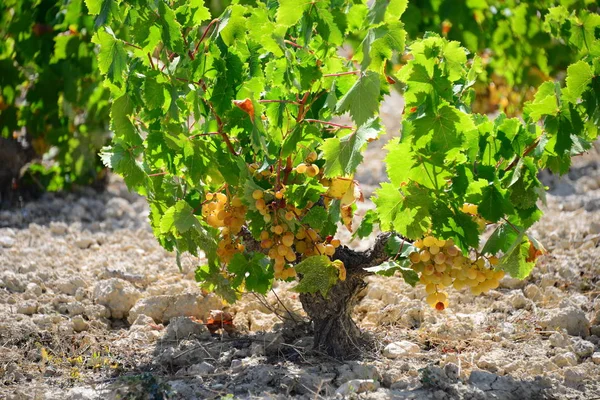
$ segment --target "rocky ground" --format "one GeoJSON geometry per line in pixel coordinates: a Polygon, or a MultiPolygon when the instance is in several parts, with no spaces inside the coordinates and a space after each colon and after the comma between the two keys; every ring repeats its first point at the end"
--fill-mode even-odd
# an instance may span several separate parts
{"type": "MultiPolygon", "coordinates": [[[[180,273],[173,255],[159,247],[148,225],[146,201],[129,193],[121,182],[114,178],[105,193],[84,190],[71,194],[46,194],[38,201],[0,212],[0,398],[17,399],[203,398],[284,399],[356,398],[370,399],[600,399],[600,155],[595,151],[577,160],[569,175],[561,179],[546,174],[544,178],[550,188],[544,217],[532,231],[551,253],[541,259],[533,274],[523,282],[505,278],[500,288],[482,296],[450,292],[451,307],[443,312],[432,310],[423,302],[424,289],[407,286],[400,278],[372,277],[355,310],[356,321],[376,345],[358,361],[341,362],[310,352],[311,338],[304,329],[300,304],[290,284],[279,284],[265,297],[250,294],[230,307],[213,295],[200,292],[194,280],[194,269],[202,260],[184,255],[180,273]],[[231,313],[237,333],[212,335],[201,322],[222,308],[231,313]]],[[[364,191],[369,195],[383,175],[381,143],[372,143],[365,167],[359,175],[364,191]]],[[[391,99],[382,111],[388,122],[399,113],[398,99],[391,99]]],[[[390,135],[397,133],[399,126],[388,124],[390,135]]]]}

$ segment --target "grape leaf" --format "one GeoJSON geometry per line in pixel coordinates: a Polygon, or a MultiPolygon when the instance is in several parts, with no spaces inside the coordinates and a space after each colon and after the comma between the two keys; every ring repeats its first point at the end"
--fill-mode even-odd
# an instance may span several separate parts
{"type": "Polygon", "coordinates": [[[377,266],[365,268],[366,271],[380,275],[385,276],[393,276],[398,270],[402,275],[406,283],[414,287],[419,281],[419,275],[415,271],[410,268],[410,260],[406,259],[402,259],[400,260],[392,261],[388,261],[381,264],[377,266]]]}
{"type": "Polygon", "coordinates": [[[591,82],[591,81],[594,76],[593,72],[589,64],[583,60],[571,65],[567,68],[566,87],[563,93],[563,98],[572,103],[576,103],[591,82]]]}
{"type": "Polygon", "coordinates": [[[338,102],[336,106],[336,112],[341,113],[349,111],[352,118],[359,127],[366,122],[378,112],[378,102],[380,94],[380,77],[378,73],[372,71],[368,71],[360,77],[348,91],[338,102]]]}
{"type": "Polygon", "coordinates": [[[236,275],[232,282],[234,287],[240,286],[243,281],[247,290],[263,294],[267,293],[271,286],[271,282],[273,278],[273,271],[269,267],[269,262],[263,253],[255,253],[248,259],[243,253],[236,253],[228,265],[228,270],[236,275]]]}
{"type": "Polygon", "coordinates": [[[148,177],[139,161],[137,161],[131,151],[119,144],[115,144],[112,146],[103,148],[100,154],[100,156],[105,166],[124,176],[126,185],[130,190],[133,189],[140,191],[142,186],[145,184],[148,177]]]}
{"type": "Polygon", "coordinates": [[[326,177],[345,176],[353,174],[363,158],[362,151],[367,142],[376,139],[379,135],[382,129],[377,118],[372,118],[362,125],[354,132],[340,139],[336,138],[326,139],[322,147],[325,160],[324,172],[326,177]]]}
{"type": "Polygon", "coordinates": [[[311,227],[315,229],[321,230],[326,222],[327,222],[328,216],[327,210],[323,207],[316,205],[314,205],[302,219],[302,223],[311,227]]]}
{"type": "Polygon", "coordinates": [[[277,13],[276,20],[278,24],[288,27],[290,27],[298,23],[298,21],[302,18],[303,14],[313,2],[309,0],[279,0],[279,5],[277,8],[277,13]]]}
{"type": "Polygon", "coordinates": [[[499,265],[514,278],[519,279],[523,279],[529,275],[535,264],[535,262],[528,262],[526,261],[529,256],[530,243],[528,239],[525,237],[522,231],[517,237],[505,255],[500,260],[499,265]]]}
{"type": "Polygon", "coordinates": [[[102,74],[106,75],[111,82],[116,83],[123,82],[123,75],[127,68],[127,54],[124,48],[123,42],[117,39],[111,29],[107,27],[103,30],[98,30],[91,41],[101,47],[98,56],[98,66],[102,74]]]}
{"type": "Polygon", "coordinates": [[[199,223],[197,217],[193,214],[193,210],[189,204],[184,200],[180,200],[174,205],[166,210],[160,222],[160,227],[161,233],[184,233],[194,226],[194,225],[199,223]]]}
{"type": "Polygon", "coordinates": [[[305,259],[295,266],[297,273],[302,274],[300,281],[296,286],[294,290],[300,293],[314,293],[319,292],[325,299],[331,287],[337,283],[338,279],[338,270],[327,256],[312,256],[305,259]]]}

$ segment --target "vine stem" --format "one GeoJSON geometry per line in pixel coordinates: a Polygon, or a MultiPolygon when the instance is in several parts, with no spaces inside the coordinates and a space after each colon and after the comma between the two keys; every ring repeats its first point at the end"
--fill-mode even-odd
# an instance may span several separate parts
{"type": "Polygon", "coordinates": [[[218,19],[213,19],[209,24],[198,42],[195,47],[193,52],[190,55],[190,57],[193,61],[198,51],[200,45],[205,38],[212,27],[220,22],[221,21],[217,18],[218,19]]]}
{"type": "Polygon", "coordinates": [[[362,72],[358,70],[354,71],[350,71],[335,73],[328,74],[324,74],[323,77],[333,77],[349,75],[359,74],[362,72]]]}
{"type": "Polygon", "coordinates": [[[284,44],[285,43],[297,48],[302,48],[304,47],[296,43],[289,40],[284,40],[284,44]]]}
{"type": "Polygon", "coordinates": [[[168,174],[168,172],[164,171],[162,172],[150,174],[148,175],[149,177],[162,176],[168,174]]]}
{"type": "Polygon", "coordinates": [[[293,101],[285,100],[278,100],[265,99],[261,100],[258,100],[259,103],[285,103],[289,104],[300,105],[301,103],[293,101]]]}
{"type": "Polygon", "coordinates": [[[504,217],[502,218],[516,233],[520,234],[522,233],[518,228],[504,217]]]}
{"type": "Polygon", "coordinates": [[[517,164],[519,160],[525,157],[535,149],[539,143],[539,138],[538,138],[526,149],[521,157],[518,157],[514,159],[511,163],[505,170],[505,172],[507,172],[514,168],[517,164]]]}
{"type": "Polygon", "coordinates": [[[340,128],[345,129],[353,129],[353,127],[351,126],[339,124],[331,122],[314,119],[305,119],[303,120],[307,122],[311,122],[329,125],[340,128]]]}

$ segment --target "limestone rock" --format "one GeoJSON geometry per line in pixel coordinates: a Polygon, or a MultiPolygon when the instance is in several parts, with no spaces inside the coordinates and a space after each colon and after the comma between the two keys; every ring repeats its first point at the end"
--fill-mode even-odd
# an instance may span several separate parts
{"type": "Polygon", "coordinates": [[[419,346],[411,342],[407,341],[400,341],[398,342],[394,342],[389,344],[385,347],[383,351],[383,355],[388,358],[397,358],[405,356],[412,354],[418,353],[420,350],[419,346]]]}
{"type": "Polygon", "coordinates": [[[110,310],[112,318],[119,319],[126,317],[140,296],[139,292],[135,288],[132,284],[124,280],[116,278],[101,281],[96,284],[93,291],[93,298],[96,303],[105,306],[110,310]]]}

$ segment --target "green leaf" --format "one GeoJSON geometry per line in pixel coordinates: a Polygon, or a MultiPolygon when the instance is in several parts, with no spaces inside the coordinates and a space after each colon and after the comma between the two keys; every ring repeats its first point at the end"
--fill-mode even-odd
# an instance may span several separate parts
{"type": "Polygon", "coordinates": [[[336,106],[336,112],[341,113],[349,111],[352,118],[359,127],[377,114],[379,107],[380,85],[380,77],[378,73],[371,71],[366,71],[339,101],[336,106]]]}
{"type": "Polygon", "coordinates": [[[388,261],[381,264],[377,266],[365,268],[366,271],[380,275],[389,277],[394,275],[396,271],[399,271],[402,275],[406,283],[414,287],[419,281],[419,275],[415,271],[410,268],[411,262],[407,259],[401,259],[394,261],[388,261]]]}
{"type": "Polygon", "coordinates": [[[482,198],[478,208],[479,213],[482,217],[491,222],[496,222],[502,218],[506,213],[510,212],[505,199],[503,195],[494,184],[485,187],[482,191],[482,198]]]}
{"type": "Polygon", "coordinates": [[[482,254],[490,254],[494,255],[500,252],[506,252],[512,245],[520,234],[516,230],[507,223],[502,223],[504,224],[499,224],[492,234],[487,240],[482,250],[482,254]]]}
{"type": "Polygon", "coordinates": [[[168,49],[176,53],[180,54],[184,52],[184,43],[182,33],[182,27],[177,21],[175,12],[169,7],[165,1],[158,1],[158,9],[160,16],[160,22],[162,29],[162,35],[161,35],[163,42],[168,49]]]}
{"type": "Polygon", "coordinates": [[[572,103],[576,103],[591,82],[591,81],[594,76],[593,72],[589,64],[584,61],[580,61],[571,65],[567,69],[566,87],[563,93],[563,98],[572,103]]]}
{"type": "Polygon", "coordinates": [[[357,236],[362,239],[363,238],[370,236],[373,231],[374,224],[378,222],[378,218],[377,214],[375,210],[369,209],[365,214],[365,216],[363,217],[359,226],[356,230],[353,236],[357,236]]]}
{"type": "Polygon", "coordinates": [[[140,191],[145,184],[148,178],[140,162],[138,162],[130,149],[126,148],[119,144],[116,144],[110,147],[104,147],[101,152],[100,156],[105,166],[112,169],[115,172],[122,175],[128,188],[140,191]]]}
{"type": "Polygon", "coordinates": [[[385,21],[398,21],[408,6],[408,0],[375,0],[370,9],[368,14],[369,22],[376,24],[385,21]]]}
{"type": "Polygon", "coordinates": [[[315,229],[321,230],[327,221],[328,217],[327,210],[323,207],[316,205],[314,205],[302,219],[302,223],[311,227],[315,229]]]}
{"type": "Polygon", "coordinates": [[[141,137],[134,126],[129,117],[133,111],[133,104],[130,96],[126,94],[113,101],[111,108],[111,127],[115,135],[113,140],[116,142],[123,142],[131,146],[141,146],[143,142],[141,137]]]}
{"type": "Polygon", "coordinates": [[[254,253],[251,258],[247,258],[245,254],[236,253],[228,265],[228,271],[238,275],[234,279],[233,286],[238,287],[243,280],[246,290],[263,294],[266,294],[271,287],[271,283],[273,278],[273,271],[269,267],[269,262],[263,253],[254,253]]]}
{"type": "Polygon", "coordinates": [[[377,118],[373,118],[362,125],[354,132],[340,139],[336,138],[326,139],[321,148],[325,157],[324,173],[326,177],[345,176],[353,174],[363,158],[362,153],[367,142],[376,139],[380,134],[382,129],[377,118]]]}
{"type": "Polygon", "coordinates": [[[331,260],[327,256],[321,255],[323,256],[310,256],[295,266],[295,271],[303,275],[294,290],[300,293],[314,293],[319,292],[326,299],[328,291],[338,282],[338,269],[333,265],[331,260]]]}
{"type": "Polygon", "coordinates": [[[500,260],[499,265],[514,278],[519,279],[523,279],[528,276],[535,265],[535,262],[526,262],[529,252],[530,244],[528,239],[524,235],[522,231],[517,237],[505,255],[500,260]]]}
{"type": "Polygon", "coordinates": [[[297,24],[302,17],[304,13],[313,2],[309,0],[279,0],[279,5],[277,8],[277,14],[276,19],[277,23],[286,27],[290,27],[297,24]]]}
{"type": "Polygon", "coordinates": [[[377,71],[381,71],[386,61],[392,59],[394,52],[401,55],[404,50],[406,32],[404,30],[404,25],[400,22],[395,22],[380,26],[369,31],[363,42],[361,47],[363,55],[363,59],[361,65],[363,70],[370,69],[377,71]]]}
{"type": "Polygon", "coordinates": [[[184,200],[180,200],[174,205],[166,210],[165,213],[161,219],[160,226],[161,233],[176,233],[183,234],[195,225],[199,223],[197,217],[193,214],[193,210],[189,204],[184,200]]]}
{"type": "Polygon", "coordinates": [[[92,42],[100,46],[100,50],[98,56],[98,66],[102,74],[106,75],[109,80],[114,83],[119,83],[123,82],[123,77],[124,73],[127,69],[127,54],[124,48],[123,42],[117,39],[111,29],[106,26],[105,30],[99,30],[92,39],[92,42]]]}
{"type": "Polygon", "coordinates": [[[113,0],[84,0],[90,14],[98,16],[95,21],[95,27],[98,28],[108,22],[110,12],[113,5],[113,0]]]}
{"type": "Polygon", "coordinates": [[[419,251],[411,242],[402,237],[397,235],[392,235],[388,240],[386,244],[386,250],[390,256],[394,257],[398,255],[399,257],[404,258],[409,257],[410,253],[419,251]]]}
{"type": "Polygon", "coordinates": [[[538,90],[535,95],[533,101],[526,103],[524,108],[524,112],[529,115],[530,118],[535,121],[539,120],[544,115],[556,115],[558,111],[558,107],[556,98],[555,85],[553,82],[545,82],[539,86],[538,90]]]}

